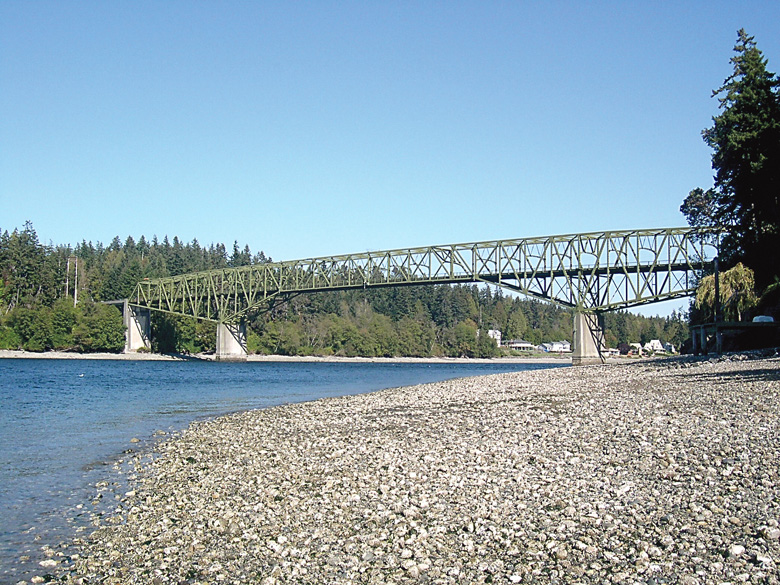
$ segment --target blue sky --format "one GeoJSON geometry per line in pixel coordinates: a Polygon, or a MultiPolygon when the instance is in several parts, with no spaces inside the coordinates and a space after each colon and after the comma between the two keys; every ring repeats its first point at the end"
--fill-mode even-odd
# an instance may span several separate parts
{"type": "Polygon", "coordinates": [[[775,73],[780,67],[780,2],[229,2],[62,2],[0,1],[0,229],[11,229],[31,219],[42,241],[58,244],[155,235],[248,245],[278,260],[403,247],[602,230],[685,225],[678,206],[692,188],[712,186],[711,153],[700,137],[718,111],[712,93],[730,73],[736,31],[743,26],[756,40],[775,73]]]}

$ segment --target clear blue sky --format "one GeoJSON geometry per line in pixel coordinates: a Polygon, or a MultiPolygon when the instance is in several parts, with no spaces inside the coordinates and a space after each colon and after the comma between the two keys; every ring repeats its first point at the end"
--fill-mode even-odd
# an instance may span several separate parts
{"type": "Polygon", "coordinates": [[[108,242],[115,236],[176,236],[185,241],[240,243],[279,260],[392,248],[600,230],[685,225],[678,206],[692,188],[712,186],[711,153],[700,137],[719,109],[711,93],[729,74],[737,30],[744,26],[768,59],[770,72],[780,70],[780,1],[586,2],[252,2],[106,2],[0,1],[0,230],[21,227],[29,218],[44,243],[108,242]]]}

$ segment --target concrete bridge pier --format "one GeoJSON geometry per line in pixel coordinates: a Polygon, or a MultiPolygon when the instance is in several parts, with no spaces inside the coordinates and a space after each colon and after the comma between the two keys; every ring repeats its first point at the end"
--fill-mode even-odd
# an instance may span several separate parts
{"type": "Polygon", "coordinates": [[[123,321],[125,328],[125,348],[123,353],[133,353],[143,348],[151,349],[151,311],[147,308],[130,304],[128,299],[111,301],[103,301],[104,304],[112,305],[118,308],[122,315],[123,321]]]}
{"type": "Polygon", "coordinates": [[[151,311],[147,308],[131,305],[125,300],[123,308],[123,313],[124,323],[126,327],[126,340],[125,353],[129,353],[136,352],[142,348],[151,349],[151,311]]]}
{"type": "Polygon", "coordinates": [[[603,326],[601,314],[575,312],[574,319],[574,325],[572,365],[589,365],[605,363],[605,344],[603,326]]]}
{"type": "Polygon", "coordinates": [[[217,328],[217,335],[215,361],[247,361],[247,341],[246,322],[242,321],[236,324],[218,323],[217,328]]]}

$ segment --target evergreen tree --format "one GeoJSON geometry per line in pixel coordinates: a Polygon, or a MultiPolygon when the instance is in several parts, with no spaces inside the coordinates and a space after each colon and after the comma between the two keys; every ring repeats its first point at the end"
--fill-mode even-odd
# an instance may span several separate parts
{"type": "Polygon", "coordinates": [[[715,174],[715,189],[711,191],[693,190],[680,209],[688,216],[691,226],[703,223],[702,218],[708,216],[729,230],[722,243],[721,254],[725,262],[731,266],[741,261],[755,270],[757,284],[762,287],[770,283],[779,271],[774,252],[780,247],[780,92],[780,80],[767,69],[767,62],[751,36],[740,29],[731,62],[735,70],[712,95],[718,97],[721,113],[713,119],[713,126],[703,131],[704,141],[713,149],[712,164],[715,174]]]}

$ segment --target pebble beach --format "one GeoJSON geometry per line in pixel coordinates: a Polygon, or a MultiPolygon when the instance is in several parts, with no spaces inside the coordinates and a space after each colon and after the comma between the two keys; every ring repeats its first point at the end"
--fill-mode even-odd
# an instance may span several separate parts
{"type": "Polygon", "coordinates": [[[72,544],[48,550],[38,583],[54,576],[70,583],[142,584],[281,583],[342,584],[365,583],[671,583],[692,584],[779,583],[780,575],[780,357],[767,353],[706,359],[687,358],[523,372],[462,379],[240,413],[193,423],[186,431],[126,460],[121,491],[107,483],[96,486],[95,499],[116,498],[117,505],[72,544]]]}

